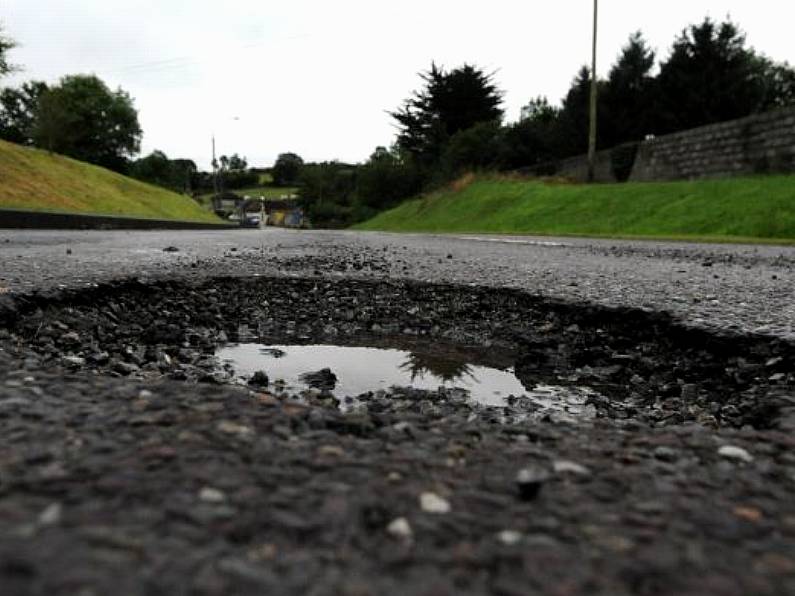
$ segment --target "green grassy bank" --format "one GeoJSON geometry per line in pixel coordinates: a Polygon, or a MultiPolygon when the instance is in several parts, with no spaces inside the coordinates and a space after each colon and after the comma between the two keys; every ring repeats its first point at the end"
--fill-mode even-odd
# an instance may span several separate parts
{"type": "Polygon", "coordinates": [[[795,243],[795,176],[770,176],[681,182],[585,185],[494,177],[480,177],[456,182],[450,188],[404,203],[354,227],[363,230],[434,232],[484,232],[497,233],[659,238],[728,241],[762,241],[795,243]]]}
{"type": "Polygon", "coordinates": [[[204,209],[191,198],[129,178],[102,168],[43,151],[0,141],[0,208],[110,215],[159,219],[170,219],[201,222],[222,222],[214,214],[204,209]]]}

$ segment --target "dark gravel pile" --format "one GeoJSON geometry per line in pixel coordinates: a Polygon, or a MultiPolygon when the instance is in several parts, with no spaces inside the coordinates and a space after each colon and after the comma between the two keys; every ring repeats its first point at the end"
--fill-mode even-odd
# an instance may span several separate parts
{"type": "Polygon", "coordinates": [[[398,282],[348,281],[341,282],[283,278],[245,280],[232,278],[195,283],[167,282],[144,284],[135,281],[18,300],[14,322],[6,341],[17,358],[70,370],[90,369],[113,375],[147,379],[169,378],[194,382],[223,383],[232,381],[232,371],[222,369],[213,352],[227,342],[254,341],[265,343],[334,343],[344,345],[370,345],[413,342],[433,347],[464,345],[484,348],[481,358],[513,365],[524,385],[589,386],[602,394],[592,402],[601,417],[638,420],[653,425],[695,422],[711,427],[721,426],[771,428],[790,423],[795,376],[795,347],[781,340],[759,336],[721,335],[681,327],[667,316],[638,310],[570,305],[530,296],[518,291],[398,282]]]}
{"type": "MultiPolygon", "coordinates": [[[[726,595],[795,593],[795,348],[783,340],[759,335],[716,334],[683,326],[666,315],[637,309],[573,305],[510,290],[400,281],[277,278],[119,282],[90,288],[0,298],[0,594],[198,594],[340,594],[493,594],[726,595]],[[597,417],[576,423],[530,416],[520,399],[501,407],[477,406],[452,389],[432,392],[402,388],[360,395],[348,410],[322,392],[301,401],[275,394],[266,377],[240,387],[213,354],[219,346],[240,341],[353,345],[401,345],[476,350],[485,363],[510,361],[523,383],[594,387],[597,417]]],[[[309,371],[327,388],[334,371],[309,371]]]]}

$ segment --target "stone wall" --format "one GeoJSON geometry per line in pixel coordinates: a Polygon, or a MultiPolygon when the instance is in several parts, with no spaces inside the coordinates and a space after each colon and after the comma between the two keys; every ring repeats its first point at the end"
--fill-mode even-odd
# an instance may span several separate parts
{"type": "Polygon", "coordinates": [[[768,173],[795,173],[795,107],[754,115],[740,119],[706,126],[664,136],[641,143],[630,180],[635,181],[680,180],[768,173]]]}
{"type": "MultiPolygon", "coordinates": [[[[795,106],[662,136],[641,142],[630,175],[629,181],[664,181],[774,173],[795,173],[795,106]]],[[[585,181],[587,177],[587,156],[583,155],[520,169],[520,173],[531,175],[549,175],[566,177],[575,181],[585,181]]],[[[612,149],[597,152],[595,167],[596,182],[616,182],[611,159],[612,149]]]]}

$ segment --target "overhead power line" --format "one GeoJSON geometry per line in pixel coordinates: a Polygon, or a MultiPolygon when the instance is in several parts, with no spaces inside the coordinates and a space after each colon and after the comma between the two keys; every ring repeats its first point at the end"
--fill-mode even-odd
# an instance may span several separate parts
{"type": "MultiPolygon", "coordinates": [[[[208,62],[211,59],[205,55],[194,54],[157,60],[147,61],[129,65],[124,67],[107,70],[106,73],[111,74],[134,74],[165,71],[184,68],[208,62]]],[[[308,35],[298,35],[281,38],[263,40],[240,45],[232,50],[240,52],[258,48],[275,43],[290,41],[311,37],[308,35]]]]}

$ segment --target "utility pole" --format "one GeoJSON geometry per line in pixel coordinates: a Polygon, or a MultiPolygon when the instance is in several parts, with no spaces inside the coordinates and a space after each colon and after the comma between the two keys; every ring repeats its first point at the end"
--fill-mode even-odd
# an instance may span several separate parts
{"type": "Polygon", "coordinates": [[[218,196],[219,194],[219,190],[217,168],[216,151],[216,147],[214,133],[212,136],[212,160],[211,164],[213,169],[213,188],[214,192],[213,199],[213,204],[214,208],[219,209],[220,207],[218,196]]]}
{"type": "Polygon", "coordinates": [[[593,21],[592,58],[590,98],[590,118],[589,135],[588,158],[588,182],[593,182],[595,178],[595,162],[597,131],[597,75],[596,71],[597,57],[597,35],[598,13],[598,0],[594,0],[593,21]]]}

